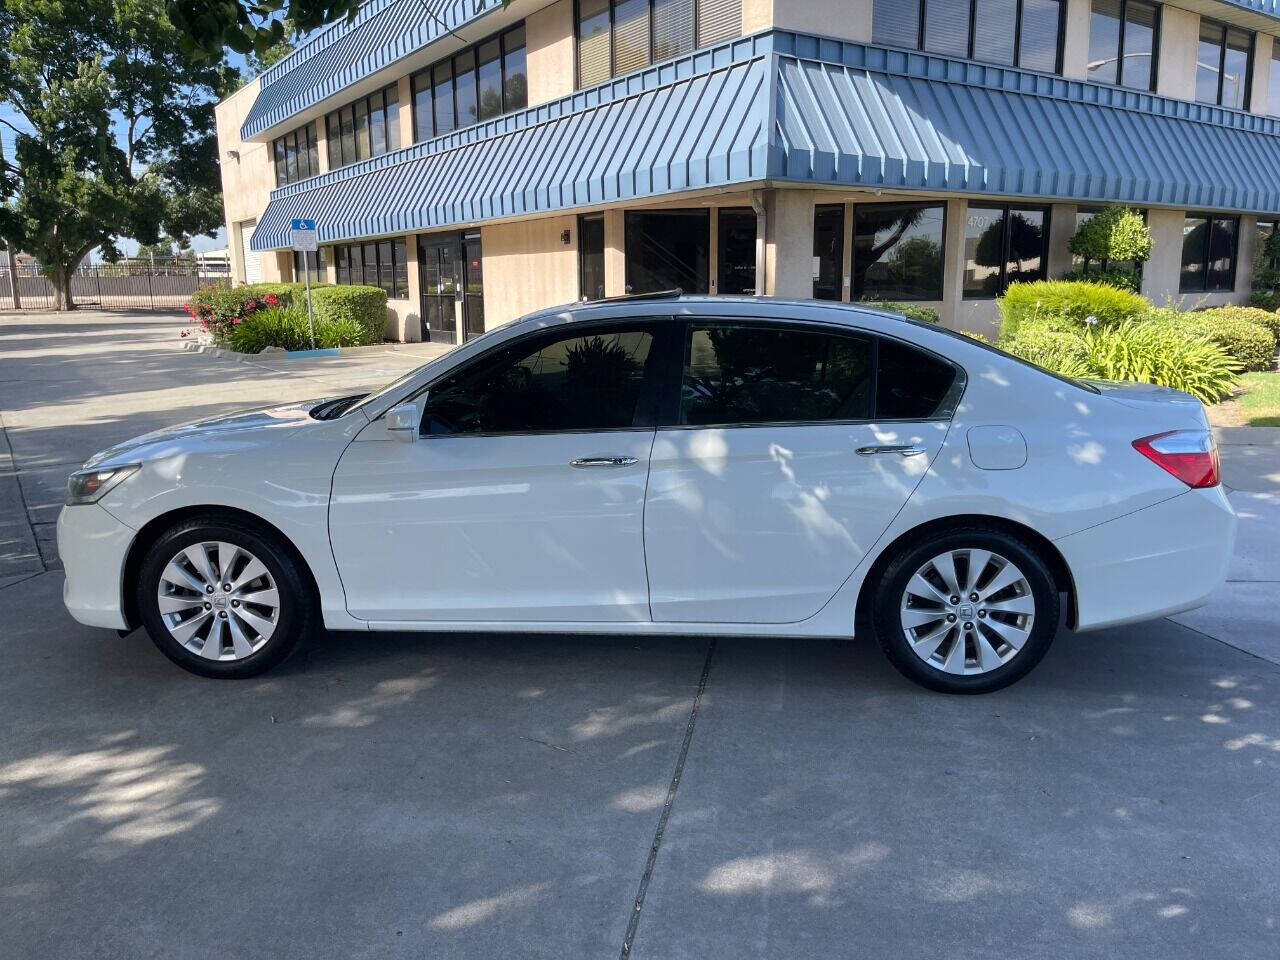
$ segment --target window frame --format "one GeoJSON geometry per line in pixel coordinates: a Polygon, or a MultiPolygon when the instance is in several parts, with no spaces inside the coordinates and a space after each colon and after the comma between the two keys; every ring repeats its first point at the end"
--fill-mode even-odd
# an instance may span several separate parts
{"type": "Polygon", "coordinates": [[[354,285],[373,286],[386,291],[389,300],[409,300],[412,296],[407,279],[408,243],[405,237],[400,235],[389,235],[334,244],[329,247],[335,269],[335,286],[354,285]],[[392,290],[388,291],[381,284],[383,266],[380,252],[383,244],[390,243],[391,257],[389,266],[392,290]],[[354,261],[352,250],[360,250],[359,278],[352,276],[354,261]],[[364,279],[365,272],[371,269],[378,282],[369,285],[364,279]],[[373,264],[367,263],[364,250],[371,247],[374,255],[373,264]],[[404,258],[403,264],[398,258],[398,251],[403,248],[404,258]],[[399,282],[402,278],[404,282],[402,291],[399,282]],[[400,267],[406,268],[402,277],[400,267]]]}
{"type": "Polygon", "coordinates": [[[1239,255],[1242,217],[1237,214],[1224,214],[1204,211],[1184,210],[1184,222],[1190,218],[1205,219],[1207,227],[1200,263],[1202,269],[1203,285],[1199,287],[1184,287],[1182,276],[1185,264],[1180,253],[1179,286],[1179,293],[1202,293],[1206,294],[1234,292],[1239,279],[1239,255]],[[1235,225],[1233,232],[1230,260],[1231,285],[1227,287],[1212,287],[1209,282],[1211,256],[1215,224],[1220,221],[1233,221],[1235,225]]]}
{"type": "Polygon", "coordinates": [[[270,148],[276,189],[321,175],[319,168],[317,139],[313,120],[303,124],[273,139],[270,148]],[[289,166],[293,166],[294,174],[290,175],[289,166]]]}
{"type": "MultiPolygon", "coordinates": [[[[1009,228],[1011,213],[1025,211],[1035,211],[1043,214],[1043,251],[1041,255],[1041,280],[1048,278],[1048,265],[1052,209],[1051,205],[1005,203],[980,203],[971,205],[979,209],[1000,209],[1002,218],[1002,260],[998,275],[997,292],[993,294],[979,293],[971,293],[964,290],[964,282],[962,276],[962,300],[975,301],[998,298],[1004,295],[1008,286],[1008,269],[1012,232],[1009,228]]],[[[966,203],[966,215],[970,206],[966,203]]]]}
{"type": "MultiPolygon", "coordinates": [[[[654,58],[656,39],[654,24],[655,0],[647,0],[648,14],[648,62],[621,74],[617,72],[615,50],[616,8],[620,0],[607,0],[609,17],[608,37],[609,61],[609,75],[605,80],[587,85],[588,87],[610,82],[618,77],[688,54],[679,54],[659,60],[654,58]]],[[[573,0],[572,38],[573,44],[574,91],[584,89],[581,78],[579,47],[581,15],[580,0],[573,0]]],[[[701,49],[710,44],[704,44],[700,35],[701,20],[699,10],[703,0],[693,0],[692,9],[693,45],[691,53],[701,49]]],[[[741,27],[737,36],[742,36],[741,27]]]]}
{"type": "MultiPolygon", "coordinates": [[[[1144,92],[1154,92],[1158,89],[1159,71],[1159,56],[1162,37],[1164,0],[1118,0],[1120,7],[1116,53],[1117,66],[1115,82],[1089,79],[1088,82],[1096,83],[1144,92]],[[1132,2],[1153,7],[1155,14],[1151,55],[1150,84],[1145,87],[1131,85],[1124,83],[1125,51],[1125,39],[1129,7],[1132,2]]],[[[1091,17],[1093,8],[1091,1],[1090,8],[1091,17]]]]}
{"type": "Polygon", "coordinates": [[[421,143],[528,108],[528,35],[525,21],[521,20],[461,48],[427,65],[411,74],[409,80],[411,123],[415,143],[421,143]],[[501,111],[495,117],[482,117],[480,77],[480,48],[496,40],[498,42],[499,84],[501,111]],[[507,62],[509,53],[521,48],[513,47],[508,51],[507,37],[518,31],[524,32],[526,99],[525,105],[515,106],[508,104],[508,87],[507,62]],[[474,57],[472,71],[476,103],[476,120],[465,123],[460,122],[458,108],[457,59],[469,53],[474,57]],[[435,94],[434,70],[447,67],[454,124],[450,131],[437,132],[434,112],[435,94]],[[431,109],[431,133],[419,139],[419,119],[418,96],[420,89],[431,91],[428,99],[431,109]]]}
{"type": "Polygon", "coordinates": [[[392,146],[393,139],[399,140],[399,111],[402,106],[399,101],[398,83],[390,83],[324,114],[326,150],[330,171],[344,168],[353,164],[385,155],[401,148],[392,146]],[[374,108],[372,99],[379,95],[383,105],[377,109],[382,114],[383,146],[381,153],[374,151],[372,137],[374,108]],[[367,156],[360,157],[360,131],[355,119],[355,109],[358,104],[363,104],[365,112],[364,132],[369,152],[367,156]],[[353,158],[347,158],[343,140],[343,116],[350,117],[353,158]],[[396,106],[396,115],[394,124],[391,117],[389,92],[393,94],[396,106]],[[333,163],[335,152],[338,160],[337,165],[333,163]],[[394,139],[392,132],[393,125],[396,129],[394,139]]]}
{"type": "Polygon", "coordinates": [[[967,386],[968,377],[965,368],[954,360],[910,340],[865,327],[818,320],[781,317],[768,318],[713,315],[683,318],[671,325],[681,329],[679,366],[675,371],[673,388],[662,398],[671,405],[663,407],[657,429],[698,430],[857,425],[888,423],[924,423],[952,421],[967,386]],[[870,418],[733,422],[709,424],[681,424],[681,395],[685,371],[689,363],[693,328],[706,326],[732,326],[777,329],[865,338],[871,343],[869,395],[871,399],[871,414],[870,418]],[[878,401],[881,342],[889,340],[909,349],[915,350],[951,368],[956,375],[935,416],[925,418],[878,418],[875,413],[878,401]]]}
{"type": "Polygon", "coordinates": [[[1201,41],[1201,33],[1206,25],[1218,28],[1221,32],[1221,39],[1218,46],[1219,53],[1217,68],[1217,92],[1216,99],[1213,103],[1197,100],[1195,102],[1227,109],[1246,111],[1250,109],[1257,32],[1209,17],[1200,16],[1196,37],[1198,69],[1198,51],[1201,41]],[[1228,47],[1228,36],[1232,29],[1248,34],[1249,42],[1246,60],[1243,101],[1241,107],[1223,105],[1223,92],[1226,76],[1225,63],[1228,47]]]}
{"type": "MultiPolygon", "coordinates": [[[[967,52],[962,58],[979,63],[992,64],[1007,68],[1045,72],[1021,65],[1022,51],[1022,31],[1024,11],[1024,0],[1016,0],[1013,58],[1011,65],[974,57],[974,41],[977,24],[977,0],[968,0],[968,27],[967,52]]],[[[872,38],[873,44],[911,50],[934,56],[953,57],[957,55],[926,50],[924,45],[928,0],[919,0],[918,22],[916,29],[916,44],[912,47],[899,47],[895,44],[885,44],[872,38]]],[[[1067,9],[1067,0],[1058,0],[1058,18],[1054,68],[1051,75],[1061,76],[1063,71],[1067,9]]],[[[874,30],[874,6],[872,12],[874,30]]]]}
{"type": "Polygon", "coordinates": [[[861,293],[857,290],[858,264],[857,229],[859,210],[871,207],[883,209],[904,209],[909,208],[940,209],[942,214],[941,234],[943,239],[939,247],[939,297],[900,297],[895,299],[908,303],[927,303],[940,302],[945,299],[948,256],[947,249],[948,205],[945,200],[937,201],[920,201],[898,202],[893,201],[864,203],[860,201],[854,203],[848,226],[850,282],[849,289],[850,302],[862,302],[866,301],[865,288],[861,293]]]}
{"type": "Polygon", "coordinates": [[[666,315],[633,315],[561,324],[551,328],[539,328],[503,341],[443,373],[399,403],[424,400],[419,426],[419,438],[423,440],[440,440],[519,436],[558,436],[609,433],[650,432],[660,428],[667,394],[671,391],[670,373],[682,370],[677,355],[679,322],[666,315]],[[429,395],[446,381],[471,372],[490,362],[499,354],[537,349],[561,339],[576,339],[613,332],[619,328],[625,331],[650,332],[654,340],[642,374],[641,388],[631,426],[553,430],[491,431],[461,433],[426,433],[424,429],[428,412],[429,395]]]}

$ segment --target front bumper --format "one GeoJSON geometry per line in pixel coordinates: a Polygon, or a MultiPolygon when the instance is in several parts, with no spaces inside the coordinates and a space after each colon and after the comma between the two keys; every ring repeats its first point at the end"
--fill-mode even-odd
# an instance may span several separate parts
{"type": "Polygon", "coordinates": [[[1078,630],[1096,629],[1163,617],[1203,605],[1224,579],[1234,546],[1237,518],[1221,486],[1205,489],[1194,489],[1157,504],[1055,541],[1071,572],[1074,581],[1078,630]]]}
{"type": "Polygon", "coordinates": [[[136,531],[119,521],[98,504],[63,507],[57,522],[57,539],[59,554],[65,573],[63,601],[73,618],[84,625],[116,629],[128,629],[123,609],[123,577],[126,557],[136,531]]]}

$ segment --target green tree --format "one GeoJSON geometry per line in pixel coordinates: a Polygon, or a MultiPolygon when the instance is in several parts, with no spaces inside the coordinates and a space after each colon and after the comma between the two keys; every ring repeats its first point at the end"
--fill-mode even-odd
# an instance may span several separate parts
{"type": "Polygon", "coordinates": [[[196,233],[214,233],[222,219],[213,106],[239,78],[219,61],[194,62],[165,11],[163,0],[7,0],[0,8],[0,97],[21,119],[13,125],[16,153],[0,174],[9,186],[0,213],[0,236],[14,249],[22,249],[39,258],[54,285],[57,310],[71,309],[70,278],[89,250],[101,246],[105,258],[118,255],[113,238],[127,236],[151,244],[163,233],[180,241],[196,233]]]}
{"type": "Polygon", "coordinates": [[[1151,255],[1152,240],[1149,230],[1141,214],[1137,210],[1117,205],[1111,205],[1094,215],[1079,227],[1069,243],[1070,251],[1084,259],[1085,272],[1093,261],[1101,263],[1145,262],[1151,255]]]}

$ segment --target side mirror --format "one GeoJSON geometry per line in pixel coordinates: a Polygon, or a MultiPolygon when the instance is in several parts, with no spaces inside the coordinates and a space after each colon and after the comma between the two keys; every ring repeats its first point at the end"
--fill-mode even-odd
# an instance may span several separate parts
{"type": "Polygon", "coordinates": [[[421,419],[421,415],[417,403],[409,402],[392,407],[385,415],[386,429],[391,438],[403,442],[413,442],[418,439],[421,419]]]}

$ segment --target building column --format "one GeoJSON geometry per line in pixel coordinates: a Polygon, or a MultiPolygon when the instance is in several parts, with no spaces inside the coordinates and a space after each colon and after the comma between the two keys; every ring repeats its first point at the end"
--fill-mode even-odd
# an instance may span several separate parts
{"type": "Polygon", "coordinates": [[[719,207],[712,206],[709,212],[708,235],[709,239],[708,260],[708,290],[710,294],[715,295],[719,294],[718,284],[719,262],[719,245],[718,241],[719,229],[719,207]]]}
{"type": "Polygon", "coordinates": [[[843,302],[851,302],[853,295],[851,283],[852,277],[853,232],[854,205],[852,201],[844,202],[843,222],[843,233],[842,242],[843,252],[841,269],[842,273],[841,289],[843,302]]]}
{"type": "Polygon", "coordinates": [[[947,200],[945,208],[942,300],[938,310],[940,322],[950,328],[959,328],[962,315],[964,266],[966,258],[965,249],[965,238],[968,201],[962,198],[947,200]]]}
{"type": "Polygon", "coordinates": [[[399,101],[400,140],[402,149],[414,144],[413,106],[411,76],[401,76],[397,83],[397,89],[399,101]]]}
{"type": "Polygon", "coordinates": [[[1066,79],[1087,80],[1089,52],[1089,26],[1091,14],[1091,0],[1066,0],[1065,25],[1063,45],[1062,74],[1066,79]]]}
{"type": "Polygon", "coordinates": [[[1150,208],[1147,215],[1147,224],[1153,240],[1151,256],[1144,266],[1141,293],[1157,305],[1163,305],[1168,297],[1178,299],[1181,268],[1183,231],[1185,216],[1184,211],[1150,208]]]}
{"type": "Polygon", "coordinates": [[[1247,303],[1252,290],[1254,264],[1258,238],[1257,217],[1252,215],[1242,215],[1239,221],[1239,233],[1237,245],[1237,265],[1234,290],[1242,303],[1247,303]]]}
{"type": "Polygon", "coordinates": [[[1259,114],[1280,113],[1280,104],[1269,104],[1269,86],[1271,70],[1276,69],[1275,63],[1272,59],[1273,47],[1276,41],[1272,36],[1260,32],[1255,34],[1255,45],[1253,59],[1252,82],[1250,97],[1250,111],[1259,114]]]}
{"type": "Polygon", "coordinates": [[[1185,100],[1195,100],[1196,64],[1200,18],[1198,14],[1164,3],[1161,10],[1157,73],[1157,94],[1185,100]]]}
{"type": "Polygon", "coordinates": [[[1077,204],[1053,204],[1050,210],[1049,245],[1045,275],[1050,279],[1060,278],[1072,269],[1073,257],[1069,245],[1076,228],[1077,204]]]}
{"type": "Polygon", "coordinates": [[[798,298],[813,297],[813,267],[814,199],[813,191],[794,189],[774,189],[765,192],[767,218],[765,295],[798,298]]]}
{"type": "Polygon", "coordinates": [[[605,283],[605,297],[611,297],[626,295],[625,226],[625,212],[620,209],[609,209],[604,212],[605,247],[604,251],[605,283]]]}
{"type": "Polygon", "coordinates": [[[324,174],[330,171],[325,118],[321,116],[315,120],[313,133],[317,147],[317,153],[320,170],[324,174]]]}

